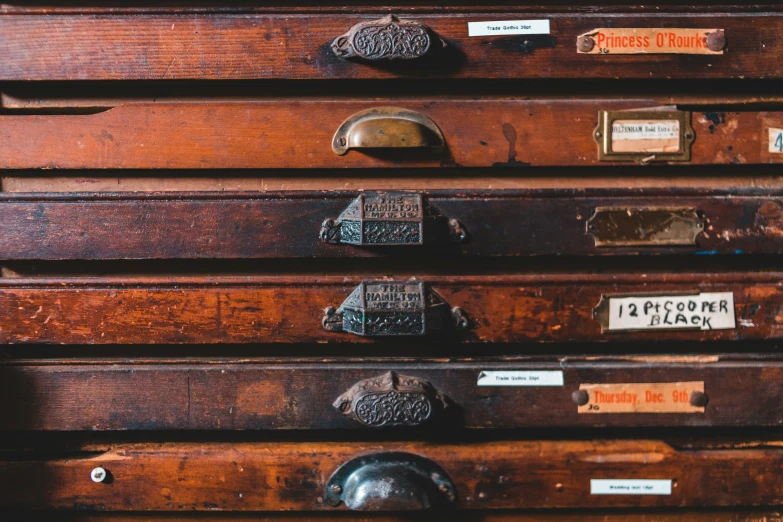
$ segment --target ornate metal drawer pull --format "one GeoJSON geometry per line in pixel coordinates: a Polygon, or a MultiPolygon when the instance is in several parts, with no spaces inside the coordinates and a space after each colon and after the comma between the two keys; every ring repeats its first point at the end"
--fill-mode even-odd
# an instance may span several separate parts
{"type": "Polygon", "coordinates": [[[343,122],[334,135],[332,147],[334,152],[339,155],[344,155],[351,149],[429,149],[435,153],[443,151],[445,140],[439,128],[431,119],[417,112],[397,107],[379,107],[355,113],[343,122]]]}
{"type": "Polygon", "coordinates": [[[329,243],[366,246],[421,245],[428,243],[443,243],[451,241],[462,241],[466,239],[467,233],[456,220],[447,218],[422,195],[405,193],[360,194],[337,219],[328,219],[323,222],[320,234],[321,240],[329,243]]]}
{"type": "Polygon", "coordinates": [[[399,281],[363,282],[355,289],[336,311],[333,306],[326,309],[322,324],[325,329],[337,332],[342,331],[364,336],[404,336],[427,335],[444,332],[448,327],[465,328],[469,327],[469,322],[462,310],[456,307],[452,308],[435,292],[425,283],[415,280],[399,281]]]}
{"type": "Polygon", "coordinates": [[[355,25],[346,33],[335,39],[331,45],[332,49],[338,57],[345,59],[357,58],[367,60],[390,60],[401,59],[406,60],[420,58],[438,47],[445,47],[446,43],[432,32],[430,28],[420,22],[408,20],[399,20],[395,15],[388,15],[378,20],[363,22],[355,25]]]}
{"type": "Polygon", "coordinates": [[[358,382],[334,402],[333,406],[344,415],[348,416],[365,425],[373,427],[416,426],[423,424],[448,406],[445,396],[426,381],[415,377],[400,375],[392,371],[380,376],[358,382]]]}
{"type": "Polygon", "coordinates": [[[324,498],[325,504],[336,507],[342,502],[348,509],[366,511],[411,511],[446,506],[454,502],[456,495],[456,488],[448,475],[442,468],[432,461],[414,454],[399,452],[390,452],[365,455],[348,461],[335,471],[325,486],[324,498]]]}

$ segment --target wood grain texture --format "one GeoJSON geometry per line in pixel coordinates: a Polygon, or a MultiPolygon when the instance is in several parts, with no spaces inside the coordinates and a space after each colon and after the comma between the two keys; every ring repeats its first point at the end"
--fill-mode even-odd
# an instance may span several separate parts
{"type": "MultiPolygon", "coordinates": [[[[6,278],[0,282],[0,343],[112,344],[117,343],[219,343],[369,342],[384,338],[366,338],[347,333],[326,331],[321,324],[327,306],[338,307],[361,282],[389,280],[382,277],[320,276],[292,276],[41,278],[6,278]]],[[[780,339],[783,334],[783,274],[776,272],[709,273],[547,274],[480,276],[428,276],[422,279],[451,306],[461,308],[470,320],[468,330],[443,331],[433,342],[502,342],[780,339]],[[732,330],[615,332],[603,333],[592,312],[604,295],[692,294],[702,292],[733,292],[737,327],[732,330]]],[[[411,274],[398,274],[392,281],[405,281],[411,274]]]]}
{"type": "Polygon", "coordinates": [[[146,13],[134,14],[95,9],[88,18],[80,14],[10,14],[0,17],[0,50],[5,58],[0,80],[258,79],[263,78],[422,78],[443,77],[466,78],[706,78],[781,78],[783,68],[775,58],[783,52],[783,46],[777,37],[783,29],[783,16],[772,7],[739,12],[711,10],[709,17],[688,13],[615,8],[612,14],[586,10],[578,13],[520,7],[450,11],[435,7],[391,9],[382,6],[359,13],[283,9],[276,12],[244,13],[146,13]],[[443,53],[420,62],[371,65],[342,60],[333,53],[328,44],[358,23],[378,19],[392,11],[427,25],[449,44],[443,53]],[[576,53],[576,36],[600,27],[668,27],[725,29],[728,44],[724,56],[591,56],[576,53]],[[473,21],[523,20],[532,18],[551,20],[552,34],[502,37],[468,37],[467,23],[473,21]]]}
{"type": "Polygon", "coordinates": [[[112,360],[97,362],[7,363],[0,366],[0,395],[15,398],[0,404],[0,430],[83,431],[167,430],[376,430],[341,414],[331,403],[358,382],[392,372],[427,380],[448,398],[449,406],[419,427],[406,429],[409,435],[420,434],[423,427],[439,435],[453,434],[455,429],[499,429],[619,427],[732,426],[743,427],[780,426],[783,422],[783,361],[779,358],[752,359],[712,356],[638,356],[626,358],[506,358],[502,360],[451,360],[442,362],[371,359],[294,360],[289,362],[213,361],[205,363],[185,359],[158,363],[112,360]],[[709,401],[703,414],[579,414],[571,395],[585,383],[663,383],[701,381],[709,401]],[[497,387],[476,386],[482,371],[563,371],[564,386],[497,387]]]}
{"type": "Polygon", "coordinates": [[[360,193],[352,192],[270,193],[263,196],[237,193],[190,193],[142,196],[129,194],[29,195],[0,195],[0,255],[6,259],[189,259],[281,258],[400,257],[419,251],[446,257],[471,256],[582,255],[744,253],[783,253],[783,191],[746,187],[733,190],[656,189],[487,191],[426,191],[429,202],[451,219],[457,219],[470,236],[467,242],[449,243],[448,237],[436,238],[435,244],[397,248],[326,244],[318,237],[324,220],[337,218],[360,193]],[[599,207],[632,208],[693,208],[706,218],[706,229],[691,246],[596,247],[593,235],[587,234],[586,223],[599,207]]]}
{"type": "Polygon", "coordinates": [[[362,443],[206,443],[122,444],[94,449],[92,454],[77,454],[51,459],[0,460],[0,507],[51,508],[96,511],[254,511],[305,510],[339,512],[343,507],[333,508],[323,504],[323,489],[331,474],[342,464],[354,458],[372,453],[397,451],[415,454],[439,464],[450,477],[458,490],[454,507],[461,510],[540,508],[578,508],[707,507],[747,505],[774,506],[783,501],[783,451],[777,445],[740,448],[678,450],[664,442],[652,440],[540,441],[542,440],[452,444],[413,442],[362,443]],[[674,481],[671,495],[590,495],[590,478],[661,479],[674,481]],[[112,475],[111,484],[91,482],[90,471],[100,465],[112,475]]]}
{"type": "MultiPolygon", "coordinates": [[[[598,161],[598,147],[593,136],[600,110],[650,109],[661,105],[653,98],[622,99],[441,99],[435,98],[373,101],[348,99],[250,101],[246,102],[188,102],[128,103],[101,113],[85,115],[0,115],[0,167],[11,169],[172,169],[261,168],[479,167],[514,169],[530,166],[586,166],[635,164],[598,161]],[[423,114],[437,124],[445,137],[446,149],[442,153],[387,149],[382,153],[351,151],[340,157],[333,152],[331,144],[336,129],[355,112],[391,104],[423,114]]],[[[769,127],[783,128],[783,112],[712,112],[695,112],[691,120],[696,136],[689,165],[767,164],[783,162],[783,154],[769,153],[769,127]]]]}

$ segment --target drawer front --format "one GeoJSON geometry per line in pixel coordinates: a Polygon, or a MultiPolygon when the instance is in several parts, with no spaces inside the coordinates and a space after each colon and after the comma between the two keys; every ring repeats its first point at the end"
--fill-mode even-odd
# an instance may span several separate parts
{"type": "Polygon", "coordinates": [[[360,510],[418,509],[428,504],[435,509],[466,509],[660,507],[774,506],[783,501],[783,450],[756,442],[737,450],[725,442],[714,449],[699,447],[678,450],[664,442],[647,440],[591,441],[542,441],[535,440],[456,444],[408,442],[352,443],[120,444],[109,447],[83,447],[81,454],[65,455],[54,460],[35,460],[35,454],[23,460],[0,461],[0,473],[6,486],[0,492],[0,506],[116,511],[145,510],[170,511],[256,511],[305,510],[333,512],[360,510]]]}
{"type": "Polygon", "coordinates": [[[129,102],[101,113],[84,115],[0,115],[0,166],[10,169],[147,169],[433,167],[492,167],[633,165],[665,163],[688,165],[775,164],[783,161],[783,112],[715,112],[707,106],[703,112],[660,111],[661,101],[647,98],[607,100],[569,99],[514,100],[495,98],[475,99],[432,99],[419,100],[396,99],[388,102],[329,99],[300,101],[170,102],[129,102]],[[644,122],[653,127],[647,134],[644,122]]]}
{"type": "Polygon", "coordinates": [[[652,9],[604,8],[597,12],[566,12],[564,8],[547,10],[531,8],[478,9],[440,7],[398,8],[354,8],[352,14],[338,8],[268,9],[247,7],[232,14],[229,8],[221,13],[153,10],[93,9],[75,12],[53,9],[37,15],[34,9],[8,8],[0,19],[0,43],[5,59],[0,80],[138,80],[295,78],[300,79],[418,78],[645,78],[770,78],[783,76],[783,70],[777,58],[783,51],[778,35],[783,29],[783,18],[776,7],[709,7],[709,17],[673,8],[652,9]],[[627,32],[605,28],[625,28],[648,39],[644,54],[628,44],[627,32]],[[393,50],[383,47],[383,37],[398,35],[402,44],[393,50]],[[364,31],[364,40],[356,43],[355,37],[364,31]],[[473,22],[482,27],[467,27],[473,22]]]}
{"type": "Polygon", "coordinates": [[[0,251],[5,259],[154,259],[403,257],[420,251],[443,256],[613,255],[634,254],[754,254],[783,252],[782,204],[780,191],[743,188],[733,191],[699,189],[589,190],[576,196],[572,190],[549,190],[468,192],[464,191],[331,193],[283,193],[266,195],[193,193],[143,196],[128,194],[30,195],[0,195],[0,251]]]}
{"type": "Polygon", "coordinates": [[[445,434],[456,429],[506,429],[568,427],[776,426],[782,424],[783,362],[779,358],[753,359],[723,356],[640,356],[617,359],[587,360],[578,357],[472,361],[453,360],[448,363],[370,360],[216,363],[181,361],[157,364],[110,361],[103,363],[32,362],[0,365],[0,389],[5,397],[16,393],[16,399],[0,404],[3,430],[79,431],[171,430],[369,430],[405,428],[410,436],[424,430],[445,434]]]}
{"type": "Polygon", "coordinates": [[[0,282],[0,341],[7,343],[220,343],[363,342],[401,338],[463,343],[504,342],[781,339],[782,274],[766,272],[737,272],[733,273],[548,275],[502,276],[430,276],[425,280],[401,278],[394,280],[332,276],[167,277],[43,278],[8,278],[0,282]]]}

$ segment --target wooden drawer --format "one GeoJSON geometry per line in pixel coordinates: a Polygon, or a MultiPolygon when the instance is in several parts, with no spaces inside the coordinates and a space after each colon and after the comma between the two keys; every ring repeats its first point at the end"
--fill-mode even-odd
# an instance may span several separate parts
{"type": "Polygon", "coordinates": [[[168,430],[374,430],[391,427],[406,428],[409,436],[427,433],[446,435],[460,429],[507,429],[617,427],[733,426],[742,427],[777,426],[783,424],[783,360],[776,356],[702,356],[551,357],[437,361],[402,359],[239,360],[103,361],[23,361],[0,364],[0,392],[15,399],[1,404],[2,430],[83,431],[168,430]]]}
{"type": "Polygon", "coordinates": [[[682,189],[635,189],[463,191],[394,192],[294,192],[258,194],[239,193],[103,194],[74,194],[0,195],[0,251],[5,259],[207,259],[270,258],[406,257],[419,251],[429,255],[482,257],[545,255],[692,254],[783,253],[783,192],[779,189],[743,187],[735,190],[682,189]]]}
{"type": "Polygon", "coordinates": [[[424,505],[459,510],[542,508],[603,508],[757,506],[774,506],[783,501],[783,453],[777,442],[670,444],[654,440],[540,441],[542,440],[449,444],[411,442],[359,443],[214,443],[120,444],[108,446],[84,446],[77,452],[49,458],[28,454],[25,459],[0,461],[0,473],[4,487],[0,492],[0,506],[105,511],[259,511],[304,510],[338,512],[352,509],[418,509],[424,505]],[[90,480],[94,469],[105,482],[90,480]]]}
{"type": "Polygon", "coordinates": [[[652,98],[540,98],[534,99],[444,97],[438,98],[398,98],[372,101],[353,99],[288,99],[233,101],[189,101],[129,102],[96,114],[0,114],[0,167],[11,169],[176,169],[436,167],[490,167],[505,169],[532,166],[587,166],[665,163],[692,165],[775,164],[783,162],[783,112],[745,109],[741,112],[721,110],[721,100],[713,98],[699,105],[699,112],[678,110],[652,98]],[[639,125],[652,122],[651,134],[639,125]]]}
{"type": "Polygon", "coordinates": [[[701,7],[708,16],[678,6],[565,8],[507,7],[357,7],[275,8],[250,6],[192,9],[156,7],[144,9],[4,7],[0,23],[0,48],[5,59],[0,80],[260,79],[265,78],[325,79],[450,78],[781,78],[783,70],[777,58],[783,51],[778,35],[783,31],[780,6],[706,6],[701,7]],[[529,21],[531,35],[469,36],[469,22],[500,22],[489,26],[504,26],[503,21],[529,21]],[[600,31],[586,44],[578,38],[602,28],[640,29],[633,34],[650,39],[642,50],[627,41],[628,32],[615,29],[600,31]],[[383,46],[382,38],[397,34],[403,44],[391,52],[383,46]],[[351,38],[364,30],[365,43],[360,42],[351,57],[351,38]],[[550,27],[542,30],[538,26],[547,20],[550,27]],[[722,37],[706,39],[717,31],[722,37]],[[356,27],[374,21],[372,27],[356,27]],[[681,54],[657,54],[671,50],[681,54]],[[391,14],[399,20],[384,19],[391,14]]]}
{"type": "Polygon", "coordinates": [[[778,272],[700,272],[675,274],[643,273],[493,275],[489,276],[427,276],[422,279],[409,279],[410,273],[391,280],[382,276],[318,275],[166,277],[49,277],[0,279],[0,341],[6,343],[224,343],[361,342],[397,338],[466,343],[503,342],[780,339],[783,301],[783,275],[778,272]]]}

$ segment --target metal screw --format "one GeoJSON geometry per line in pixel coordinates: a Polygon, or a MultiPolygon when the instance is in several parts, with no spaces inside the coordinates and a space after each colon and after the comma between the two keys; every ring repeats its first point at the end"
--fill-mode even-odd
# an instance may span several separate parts
{"type": "Polygon", "coordinates": [[[92,481],[96,483],[101,483],[105,481],[108,475],[105,469],[101,467],[95,467],[91,472],[90,476],[92,481]]]}
{"type": "Polygon", "coordinates": [[[583,390],[577,390],[572,393],[572,398],[573,402],[580,406],[586,405],[589,401],[589,395],[587,391],[583,390]]]}
{"type": "Polygon", "coordinates": [[[725,34],[723,30],[718,30],[708,35],[706,43],[708,48],[712,51],[717,52],[721,51],[725,48],[726,44],[726,39],[725,34]]]}
{"type": "Polygon", "coordinates": [[[595,133],[595,135],[597,138],[601,138],[603,136],[602,132],[599,131],[595,133]]]}
{"type": "Polygon", "coordinates": [[[685,133],[684,136],[685,138],[690,140],[691,139],[693,138],[693,134],[689,133],[685,133]]]}
{"type": "Polygon", "coordinates": [[[708,399],[706,395],[702,392],[698,391],[694,391],[690,396],[690,404],[695,407],[704,407],[708,404],[708,399]]]}
{"type": "Polygon", "coordinates": [[[594,49],[595,45],[595,41],[592,37],[588,36],[580,36],[578,43],[578,47],[581,52],[589,52],[594,49]]]}
{"type": "Polygon", "coordinates": [[[345,146],[347,142],[346,139],[347,138],[342,137],[338,139],[341,146],[345,146]]]}
{"type": "Polygon", "coordinates": [[[330,487],[330,492],[332,492],[334,494],[339,494],[342,492],[342,488],[340,485],[336,484],[332,484],[330,487]]]}

